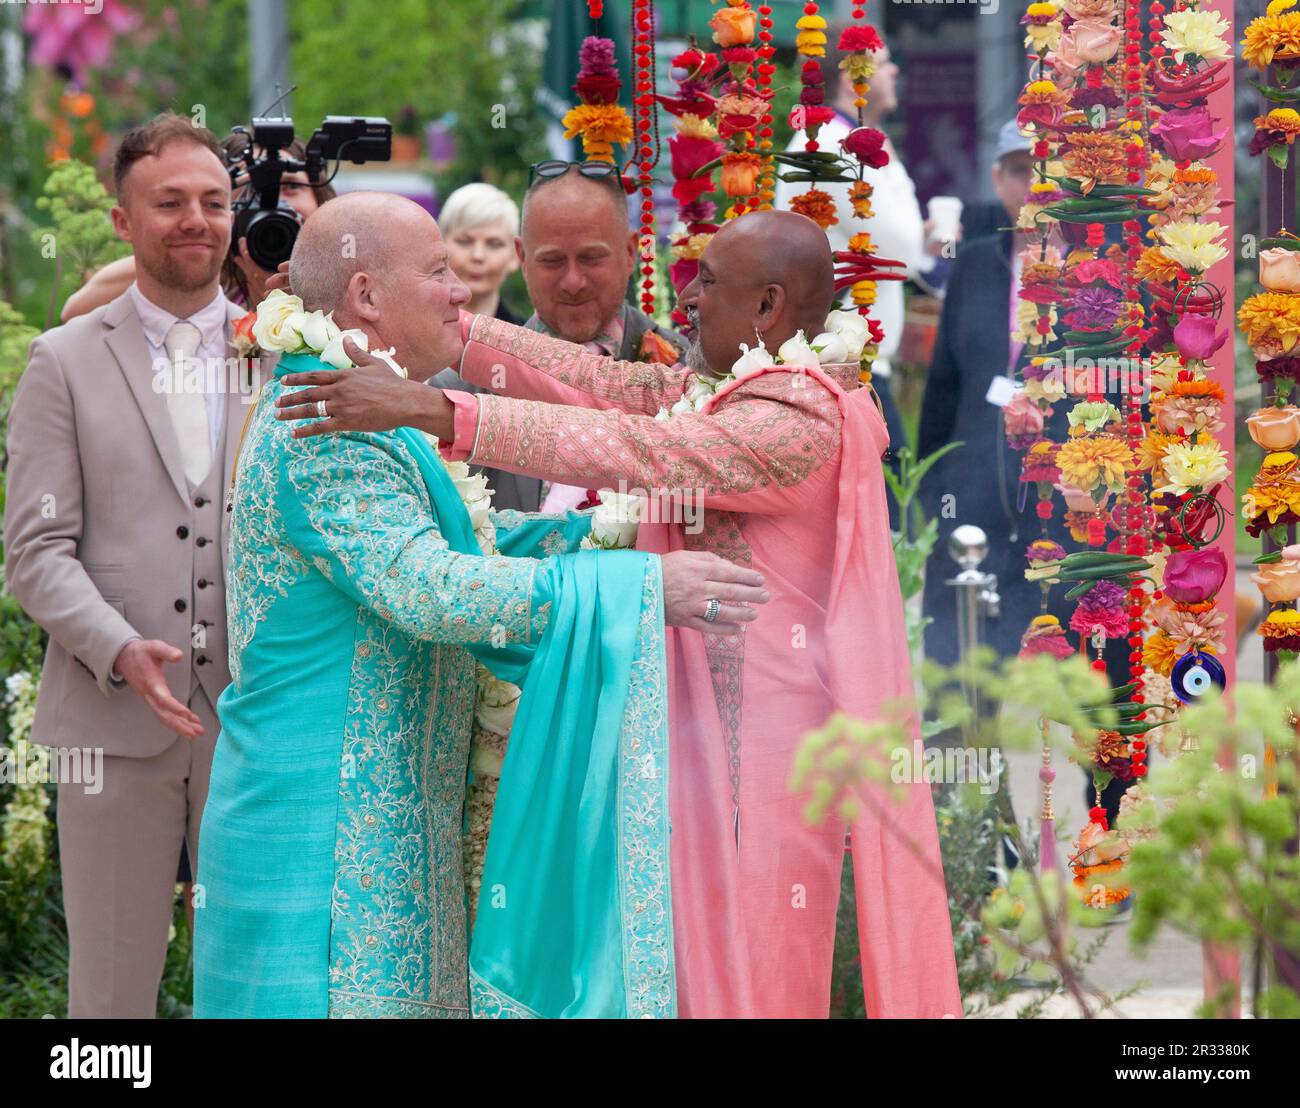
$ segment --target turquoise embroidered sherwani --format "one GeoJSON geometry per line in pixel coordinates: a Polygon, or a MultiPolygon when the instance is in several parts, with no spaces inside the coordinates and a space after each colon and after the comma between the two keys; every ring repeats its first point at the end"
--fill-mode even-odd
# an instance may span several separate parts
{"type": "Polygon", "coordinates": [[[202,827],[196,908],[195,1015],[464,1017],[470,1014],[467,929],[461,839],[475,689],[474,655],[524,690],[502,779],[486,877],[516,895],[494,920],[475,985],[479,1003],[496,1015],[672,1015],[674,1010],[667,862],[666,738],[661,601],[657,558],[633,553],[539,555],[575,547],[586,521],[576,516],[541,522],[506,512],[498,522],[499,546],[540,557],[482,557],[451,481],[420,435],[410,431],[294,438],[274,413],[280,374],[320,368],[314,357],[284,356],[251,416],[233,490],[228,595],[232,683],[217,705],[222,724],[202,827]],[[551,842],[545,880],[510,868],[528,846],[530,826],[551,842]],[[564,630],[546,636],[554,611],[564,630]],[[603,840],[599,860],[591,861],[592,839],[603,840]],[[539,765],[550,783],[538,788],[539,765]]]}

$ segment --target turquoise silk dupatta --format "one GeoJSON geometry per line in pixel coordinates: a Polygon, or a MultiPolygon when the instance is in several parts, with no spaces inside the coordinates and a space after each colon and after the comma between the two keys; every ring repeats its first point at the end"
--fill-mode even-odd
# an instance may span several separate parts
{"type": "MultiPolygon", "coordinates": [[[[652,555],[627,551],[566,553],[548,561],[553,611],[539,644],[471,650],[493,672],[523,689],[499,784],[470,956],[470,1000],[475,1017],[672,1017],[676,1015],[669,863],[667,689],[660,564],[652,555]]],[[[424,475],[443,536],[454,551],[478,553],[469,518],[447,471],[421,434],[399,430],[424,475]]],[[[498,539],[503,554],[534,555],[537,523],[525,523],[498,539]]]]}

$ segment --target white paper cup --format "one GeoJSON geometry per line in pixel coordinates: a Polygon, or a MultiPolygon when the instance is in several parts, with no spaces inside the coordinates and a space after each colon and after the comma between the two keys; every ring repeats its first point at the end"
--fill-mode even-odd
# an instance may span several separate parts
{"type": "Polygon", "coordinates": [[[928,203],[928,218],[934,222],[929,236],[931,241],[947,242],[956,240],[963,206],[962,199],[952,196],[933,196],[928,203]]]}

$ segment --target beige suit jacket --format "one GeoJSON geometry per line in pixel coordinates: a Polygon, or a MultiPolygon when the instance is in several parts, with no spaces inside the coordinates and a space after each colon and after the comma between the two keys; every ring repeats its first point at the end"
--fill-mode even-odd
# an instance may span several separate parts
{"type": "MultiPolygon", "coordinates": [[[[56,747],[101,747],[107,755],[146,757],[163,752],[175,739],[131,688],[110,680],[113,663],[122,646],[135,637],[163,640],[183,651],[183,659],[164,668],[172,692],[183,704],[189,700],[194,656],[194,536],[199,522],[213,518],[187,483],[165,396],[155,389],[151,353],[128,292],[112,302],[34,339],[10,412],[7,504],[5,508],[5,567],[7,586],[23,608],[50,635],[32,732],[33,742],[56,747]]],[[[225,498],[252,387],[246,378],[228,395],[220,478],[205,483],[220,490],[220,551],[223,566],[229,541],[225,498]]],[[[220,623],[219,648],[210,650],[204,685],[227,685],[224,580],[213,582],[220,623]]],[[[229,302],[229,320],[237,320],[243,310],[229,302]]]]}

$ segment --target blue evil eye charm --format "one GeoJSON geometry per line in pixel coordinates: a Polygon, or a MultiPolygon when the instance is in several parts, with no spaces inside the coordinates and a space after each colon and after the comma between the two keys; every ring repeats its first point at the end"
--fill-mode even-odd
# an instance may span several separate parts
{"type": "Polygon", "coordinates": [[[1179,659],[1173,667],[1170,680],[1173,692],[1182,703],[1191,703],[1216,689],[1221,693],[1226,687],[1226,673],[1221,663],[1212,655],[1193,650],[1179,659]]]}

